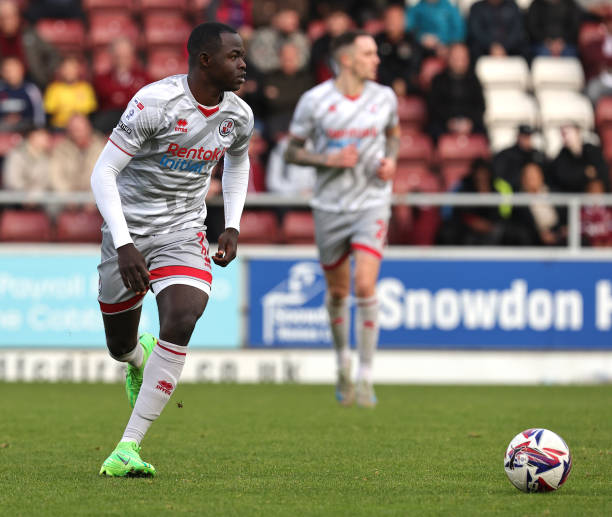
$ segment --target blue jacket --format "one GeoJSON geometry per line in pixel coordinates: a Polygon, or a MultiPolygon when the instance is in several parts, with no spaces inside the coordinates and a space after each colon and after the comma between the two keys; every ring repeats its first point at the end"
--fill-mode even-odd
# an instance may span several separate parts
{"type": "Polygon", "coordinates": [[[465,24],[457,7],[453,5],[447,0],[438,0],[434,3],[426,0],[420,0],[418,4],[413,7],[407,7],[407,22],[406,26],[407,30],[413,31],[419,40],[426,34],[434,34],[442,43],[446,45],[457,42],[462,42],[465,37],[465,24]]]}

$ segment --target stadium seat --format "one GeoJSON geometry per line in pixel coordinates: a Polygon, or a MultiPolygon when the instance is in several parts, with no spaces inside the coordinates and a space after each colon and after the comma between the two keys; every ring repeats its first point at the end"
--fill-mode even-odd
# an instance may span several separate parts
{"type": "Polygon", "coordinates": [[[51,222],[46,212],[35,210],[5,210],[0,216],[0,241],[7,242],[46,242],[51,240],[51,222]]]}
{"type": "Polygon", "coordinates": [[[441,220],[439,207],[435,206],[421,206],[415,212],[413,218],[413,228],[409,240],[409,244],[420,246],[430,246],[434,244],[436,236],[441,220]]]}
{"type": "Polygon", "coordinates": [[[287,211],[283,218],[282,227],[283,241],[288,244],[312,244],[315,242],[314,237],[314,220],[311,212],[301,211],[287,211]]]}
{"type": "Polygon", "coordinates": [[[144,39],[147,46],[171,45],[184,46],[188,38],[192,28],[180,14],[156,13],[150,13],[143,16],[144,39]]]}
{"type": "Polygon", "coordinates": [[[174,49],[165,48],[161,49],[154,49],[149,52],[148,57],[148,70],[149,74],[153,80],[158,80],[170,76],[187,72],[188,67],[187,58],[184,56],[182,48],[178,47],[174,49]]]}
{"type": "Polygon", "coordinates": [[[132,10],[134,7],[134,0],[82,0],[82,6],[85,11],[90,14],[94,11],[101,11],[105,10],[109,11],[126,10],[132,10]]]}
{"type": "Polygon", "coordinates": [[[188,7],[188,0],[137,0],[137,5],[143,13],[149,13],[161,10],[169,10],[175,12],[173,13],[187,11],[188,7]]]}
{"type": "Polygon", "coordinates": [[[403,96],[398,98],[398,114],[402,131],[403,132],[412,132],[422,130],[427,120],[427,107],[425,102],[421,97],[415,96],[403,96]]]}
{"type": "MultiPolygon", "coordinates": [[[[549,127],[544,129],[544,147],[543,149],[547,157],[552,160],[552,159],[556,158],[563,146],[563,142],[560,127],[549,127]]],[[[582,133],[582,138],[584,142],[599,146],[601,145],[601,139],[596,133],[584,129],[580,132],[582,133]]]]}
{"type": "Polygon", "coordinates": [[[106,46],[116,39],[122,37],[130,39],[134,44],[139,45],[139,34],[138,27],[129,15],[124,13],[102,11],[90,14],[89,44],[93,47],[106,46]]]}
{"type": "Polygon", "coordinates": [[[91,65],[93,74],[103,74],[107,72],[111,69],[113,65],[111,53],[109,51],[106,47],[101,47],[94,49],[92,55],[92,61],[91,65]]]}
{"type": "Polygon", "coordinates": [[[441,189],[438,177],[431,172],[426,166],[417,164],[413,165],[403,166],[400,164],[397,169],[393,182],[393,192],[399,194],[414,192],[437,192],[441,189]]]}
{"type": "Polygon", "coordinates": [[[9,151],[15,147],[21,142],[23,137],[20,133],[12,132],[0,132],[0,157],[6,155],[9,151]]]}
{"type": "Polygon", "coordinates": [[[553,57],[539,56],[533,59],[531,68],[532,74],[532,84],[535,91],[544,90],[569,90],[578,92],[584,87],[585,79],[583,69],[580,62],[577,58],[569,57],[553,57]]]}
{"type": "Polygon", "coordinates": [[[472,5],[479,0],[456,0],[454,3],[456,4],[460,11],[464,19],[467,19],[468,16],[472,5]]]}
{"type": "Polygon", "coordinates": [[[482,135],[469,135],[443,134],[439,140],[437,150],[444,185],[446,190],[451,190],[455,185],[468,171],[473,160],[477,158],[490,158],[490,149],[486,137],[482,135]]]}
{"type": "Polygon", "coordinates": [[[521,10],[526,12],[533,1],[534,0],[516,0],[516,3],[521,10]]]}
{"type": "Polygon", "coordinates": [[[607,97],[602,97],[597,104],[595,116],[596,118],[596,125],[599,131],[607,127],[612,126],[612,95],[607,97]]]}
{"type": "Polygon", "coordinates": [[[279,227],[277,215],[274,211],[270,210],[263,211],[245,210],[242,216],[240,226],[240,242],[248,244],[272,244],[279,242],[279,227]]]}
{"type": "Polygon", "coordinates": [[[511,57],[499,57],[483,56],[478,59],[475,70],[478,77],[484,89],[505,89],[520,90],[524,91],[528,89],[530,81],[528,64],[526,60],[522,57],[515,56],[511,57]]]}
{"type": "Polygon", "coordinates": [[[594,115],[592,106],[589,100],[585,96],[573,91],[544,90],[539,92],[537,96],[540,107],[541,119],[543,127],[558,127],[570,123],[576,123],[584,129],[592,129],[594,126],[594,115]]]}
{"type": "Polygon", "coordinates": [[[602,130],[600,134],[601,138],[603,153],[606,160],[609,165],[612,164],[612,127],[607,127],[602,130]]]}
{"type": "Polygon", "coordinates": [[[433,158],[433,145],[431,139],[428,135],[421,133],[410,133],[406,134],[402,134],[400,138],[400,146],[398,156],[398,163],[409,164],[413,163],[430,164],[433,158]]]}
{"type": "Polygon", "coordinates": [[[522,91],[516,90],[496,90],[495,89],[485,91],[485,98],[486,110],[484,116],[484,121],[488,128],[497,127],[516,127],[521,124],[526,124],[532,126],[538,126],[538,109],[537,104],[534,98],[522,91]]]}
{"type": "Polygon", "coordinates": [[[517,139],[517,128],[513,127],[505,127],[493,127],[489,128],[488,133],[492,153],[496,153],[515,144],[517,139]]]}
{"type": "Polygon", "coordinates": [[[88,242],[97,243],[101,242],[101,227],[103,220],[98,211],[74,210],[68,210],[60,213],[56,220],[56,240],[59,242],[74,242],[83,243],[88,242]]]}
{"type": "Polygon", "coordinates": [[[419,83],[422,90],[426,92],[430,89],[431,82],[433,78],[446,68],[446,62],[443,58],[437,57],[428,57],[422,62],[419,77],[419,83]]]}
{"type": "Polygon", "coordinates": [[[603,42],[605,38],[606,32],[604,24],[597,22],[589,21],[584,23],[580,26],[578,38],[578,47],[582,54],[583,49],[592,43],[603,42]]]}
{"type": "Polygon", "coordinates": [[[75,19],[41,19],[36,24],[36,30],[40,37],[56,46],[60,51],[65,52],[82,51],[85,43],[85,28],[82,21],[75,19]]]}
{"type": "Polygon", "coordinates": [[[388,243],[391,245],[406,245],[410,243],[410,238],[412,233],[413,219],[413,211],[411,207],[406,205],[397,205],[392,207],[387,237],[388,243]]]}

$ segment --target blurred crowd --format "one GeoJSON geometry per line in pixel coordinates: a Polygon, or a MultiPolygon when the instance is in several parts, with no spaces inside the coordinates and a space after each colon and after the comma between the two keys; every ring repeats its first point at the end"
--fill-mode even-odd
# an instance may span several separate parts
{"type": "MultiPolygon", "coordinates": [[[[361,28],[376,37],[381,61],[377,79],[397,92],[403,137],[394,189],[395,193],[452,191],[472,193],[557,192],[602,194],[610,191],[610,165],[612,161],[612,6],[606,0],[411,0],[405,3],[381,0],[345,1],[263,0],[0,0],[0,189],[26,193],[87,191],[93,164],[130,98],[145,84],[171,74],[187,72],[185,41],[192,27],[199,22],[216,20],[237,27],[247,47],[248,78],[239,94],[252,106],[257,124],[250,150],[252,169],[250,191],[292,196],[309,193],[314,186],[314,169],[285,164],[283,157],[289,123],[298,98],[309,88],[335,75],[329,47],[333,38],[352,28],[361,28]]],[[[528,206],[462,207],[395,207],[388,237],[391,244],[502,245],[564,245],[567,240],[567,214],[565,208],[541,203],[528,206]]],[[[612,246],[612,208],[596,203],[582,210],[582,237],[585,245],[612,246]]],[[[58,212],[28,202],[0,210],[44,210],[55,218],[58,212]]],[[[63,210],[82,211],[99,218],[93,206],[71,205],[63,210]]],[[[210,195],[220,193],[220,177],[213,178],[210,195]]],[[[221,218],[211,211],[212,239],[221,218]]],[[[263,243],[280,240],[266,227],[263,243]]],[[[244,239],[249,240],[249,210],[244,218],[244,239]]],[[[287,209],[274,213],[281,229],[287,209]]],[[[252,219],[255,235],[262,222],[255,212],[252,219]]],[[[3,224],[0,216],[0,240],[5,240],[3,224]]]]}

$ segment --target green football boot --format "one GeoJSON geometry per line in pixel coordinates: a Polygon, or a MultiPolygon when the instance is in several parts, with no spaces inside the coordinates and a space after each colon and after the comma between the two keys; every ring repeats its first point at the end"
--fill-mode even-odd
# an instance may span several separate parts
{"type": "Polygon", "coordinates": [[[139,453],[142,448],[134,442],[120,442],[115,449],[102,465],[99,474],[111,477],[153,477],[157,474],[155,468],[150,464],[145,462],[141,459],[139,453]]]}
{"type": "Polygon", "coordinates": [[[143,348],[143,361],[141,367],[137,368],[129,364],[127,365],[126,382],[126,391],[129,402],[132,408],[134,407],[143,381],[143,374],[146,363],[157,341],[157,339],[152,335],[148,333],[143,333],[139,339],[139,343],[143,348]]]}

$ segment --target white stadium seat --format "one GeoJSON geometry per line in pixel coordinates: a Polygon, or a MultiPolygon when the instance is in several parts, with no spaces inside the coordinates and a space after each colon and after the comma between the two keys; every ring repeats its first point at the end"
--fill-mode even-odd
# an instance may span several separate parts
{"type": "Polygon", "coordinates": [[[528,63],[523,57],[499,57],[483,56],[478,59],[475,69],[477,75],[484,89],[489,89],[496,88],[526,90],[529,86],[530,81],[528,63]]]}
{"type": "Polygon", "coordinates": [[[537,92],[537,97],[540,107],[541,118],[543,127],[558,127],[570,123],[574,123],[585,129],[592,129],[594,126],[594,115],[592,105],[586,96],[573,91],[543,90],[537,92]]]}
{"type": "Polygon", "coordinates": [[[517,3],[518,7],[524,11],[526,11],[529,7],[533,1],[534,0],[516,0],[516,5],[517,3]]]}
{"type": "Polygon", "coordinates": [[[551,57],[539,56],[533,60],[531,69],[533,89],[536,91],[545,89],[549,91],[553,89],[579,91],[583,89],[585,81],[583,69],[580,62],[577,58],[569,57],[551,57]]]}
{"type": "Polygon", "coordinates": [[[455,3],[459,9],[461,13],[465,20],[468,17],[471,6],[479,0],[457,0],[455,3]]]}
{"type": "MultiPolygon", "coordinates": [[[[488,133],[491,149],[494,154],[499,152],[502,150],[512,146],[517,142],[518,132],[518,127],[496,127],[489,129],[488,133]]],[[[536,132],[532,134],[531,141],[534,148],[544,152],[544,139],[541,133],[536,132]]]]}
{"type": "MultiPolygon", "coordinates": [[[[550,127],[544,130],[544,140],[545,146],[544,151],[547,157],[552,160],[557,156],[563,146],[561,132],[559,127],[550,127]]],[[[595,145],[600,145],[600,139],[596,133],[583,129],[582,134],[583,142],[595,145]]]]}
{"type": "Polygon", "coordinates": [[[539,126],[539,118],[537,106],[534,98],[524,92],[516,90],[494,90],[485,90],[485,96],[486,110],[484,116],[485,123],[489,128],[496,127],[516,127],[521,124],[527,124],[533,126],[539,126]]]}

